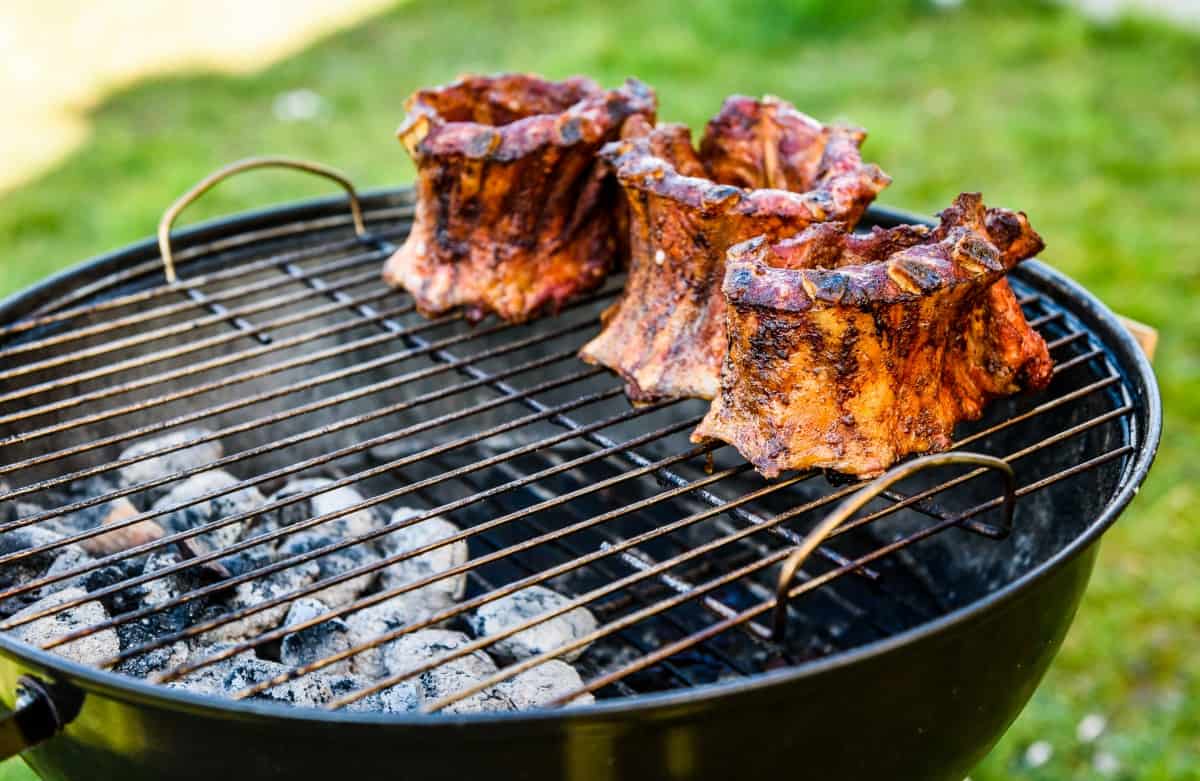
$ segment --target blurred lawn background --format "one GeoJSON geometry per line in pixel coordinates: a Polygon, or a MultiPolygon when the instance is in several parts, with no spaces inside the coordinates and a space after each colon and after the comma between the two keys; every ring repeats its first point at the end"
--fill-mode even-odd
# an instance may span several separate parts
{"type": "MultiPolygon", "coordinates": [[[[701,127],[729,92],[778,94],[818,118],[850,120],[869,129],[866,155],[896,180],[880,202],[933,214],[962,190],[981,190],[988,203],[1024,209],[1049,244],[1044,259],[1089,286],[1116,310],[1159,327],[1162,334],[1156,365],[1166,404],[1166,434],[1152,478],[1106,541],[1092,586],[1059,658],[1032,703],[972,778],[976,780],[1114,778],[1159,781],[1200,778],[1200,501],[1200,243],[1189,220],[1200,211],[1200,37],[1159,23],[1125,18],[1098,24],[1058,6],[975,2],[749,2],[730,4],[706,0],[655,3],[441,2],[409,2],[319,40],[267,67],[239,75],[198,72],[143,79],[101,99],[86,115],[87,133],[74,151],[0,199],[0,296],[80,260],[151,234],[164,206],[209,171],[242,156],[273,153],[306,157],[345,169],[361,189],[408,182],[414,173],[394,134],[407,93],[467,71],[534,70],[556,77],[585,72],[610,85],[635,74],[659,90],[662,118],[701,127]]],[[[326,187],[290,173],[257,173],[223,184],[188,213],[192,220],[329,192],[326,187]]],[[[19,762],[0,765],[0,780],[32,777],[19,762]]]]}

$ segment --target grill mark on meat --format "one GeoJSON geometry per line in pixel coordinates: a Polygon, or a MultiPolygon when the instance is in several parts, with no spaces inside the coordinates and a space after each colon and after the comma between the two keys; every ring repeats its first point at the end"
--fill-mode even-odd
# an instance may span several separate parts
{"type": "Polygon", "coordinates": [[[447,168],[438,171],[436,182],[433,189],[438,200],[438,209],[434,210],[436,217],[436,235],[440,251],[454,260],[462,254],[461,245],[454,236],[450,224],[450,216],[453,212],[456,205],[455,199],[456,180],[447,168]]]}
{"type": "MultiPolygon", "coordinates": [[[[836,379],[834,384],[836,401],[839,413],[839,421],[842,430],[849,431],[861,439],[861,434],[855,426],[855,417],[848,407],[848,402],[858,393],[857,382],[858,360],[857,351],[859,331],[854,320],[850,319],[837,347],[837,358],[834,364],[836,379]]],[[[842,455],[839,448],[838,455],[842,455]]]]}

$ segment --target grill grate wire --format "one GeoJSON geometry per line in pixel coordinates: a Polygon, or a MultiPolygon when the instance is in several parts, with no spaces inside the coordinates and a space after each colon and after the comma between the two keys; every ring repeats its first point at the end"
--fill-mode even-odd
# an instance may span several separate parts
{"type": "MultiPolygon", "coordinates": [[[[9,446],[41,441],[46,451],[0,463],[0,501],[43,496],[80,480],[198,444],[193,441],[78,468],[57,467],[173,429],[310,391],[328,394],[271,414],[248,414],[204,438],[222,441],[316,413],[327,421],[168,476],[1,523],[0,534],[172,483],[210,469],[251,465],[260,456],[367,424],[455,403],[452,410],[258,474],[172,507],[146,510],[122,522],[0,556],[0,572],[33,556],[237,491],[328,466],[339,475],[330,485],[0,590],[6,601],[340,487],[390,479],[394,487],[369,494],[363,503],[197,555],[0,625],[4,631],[348,515],[412,495],[429,508],[412,517],[64,634],[42,647],[51,649],[383,536],[436,515],[485,514],[453,537],[375,561],[242,610],[232,611],[122,651],[102,664],[110,666],[454,542],[469,540],[473,557],[455,569],[363,597],[304,622],[264,632],[160,674],[164,682],[460,572],[470,576],[466,599],[417,622],[237,692],[242,699],[468,611],[532,584],[554,584],[571,598],[566,606],[340,697],[329,706],[336,709],[577,606],[588,605],[601,625],[577,646],[610,641],[626,649],[622,661],[585,678],[584,689],[605,696],[634,696],[647,670],[679,687],[752,674],[844,648],[846,642],[829,625],[812,624],[809,651],[777,645],[760,619],[776,607],[769,574],[824,512],[860,486],[823,486],[817,473],[794,474],[746,489],[746,464],[704,464],[727,446],[673,446],[699,419],[669,403],[611,411],[622,395],[617,379],[573,361],[574,352],[597,327],[592,310],[616,296],[616,283],[568,307],[563,317],[525,326],[495,324],[469,329],[459,313],[430,320],[415,317],[412,304],[377,281],[377,265],[409,228],[410,205],[368,210],[369,238],[344,238],[346,218],[303,220],[217,239],[175,253],[182,268],[220,256],[224,267],[187,276],[175,287],[148,282],[159,268],[150,260],[91,283],[29,317],[0,328],[0,424],[9,446]],[[511,419],[458,436],[438,436],[457,423],[502,409],[511,419]],[[382,460],[370,454],[428,433],[438,443],[382,460]],[[207,395],[264,379],[266,389],[204,406],[207,395]],[[384,352],[353,366],[324,370],[323,361],[370,348],[384,352]],[[431,381],[442,383],[434,389],[387,403],[382,393],[431,381]],[[702,676],[678,659],[697,653],[718,673],[702,676]],[[380,381],[358,384],[370,371],[419,363],[380,381]],[[524,349],[560,341],[564,348],[524,361],[524,349]],[[116,421],[135,421],[103,436],[86,436],[95,426],[116,421]],[[367,411],[337,418],[340,405],[368,401],[367,411]],[[527,429],[540,434],[522,445],[502,438],[527,429]],[[584,573],[589,587],[565,588],[571,574],[584,573]],[[491,395],[471,404],[454,401],[476,391],[491,395]],[[290,239],[306,245],[279,251],[274,242],[290,239]],[[622,439],[620,429],[632,423],[644,432],[622,439]],[[178,402],[197,403],[194,410],[172,415],[178,402]],[[347,471],[340,464],[363,459],[371,465],[347,471]],[[53,476],[20,480],[35,467],[53,476]],[[72,322],[111,315],[109,319],[77,327],[72,322]],[[637,498],[619,501],[610,493],[622,490],[637,498]],[[706,528],[702,541],[685,535],[706,528]]],[[[895,632],[881,614],[895,610],[925,620],[947,611],[936,592],[893,587],[880,562],[952,527],[985,534],[972,520],[1001,506],[1002,496],[951,510],[936,498],[983,476],[978,468],[909,494],[889,490],[882,505],[843,526],[818,551],[824,562],[801,571],[789,594],[789,615],[804,623],[796,598],[817,592],[843,620],[874,640],[895,632]],[[836,541],[906,510],[916,511],[930,523],[868,550],[840,553],[836,541]]],[[[1030,322],[1047,337],[1058,374],[1055,396],[957,439],[955,448],[975,445],[1087,398],[1105,398],[1105,410],[1000,456],[1015,465],[1104,426],[1123,426],[1133,407],[1128,390],[1102,347],[1050,299],[1013,282],[1030,322]]],[[[1018,486],[1023,498],[1134,451],[1127,438],[1103,452],[1018,486]]],[[[502,668],[497,675],[427,706],[433,712],[559,654],[561,650],[502,668]]]]}

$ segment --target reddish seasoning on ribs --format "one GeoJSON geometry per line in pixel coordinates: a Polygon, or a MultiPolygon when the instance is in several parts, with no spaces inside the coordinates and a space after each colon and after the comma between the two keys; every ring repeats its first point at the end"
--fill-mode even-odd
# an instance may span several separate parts
{"type": "Polygon", "coordinates": [[[385,282],[408,290],[420,311],[430,316],[464,305],[471,320],[480,320],[490,312],[517,323],[561,306],[566,300],[599,285],[618,259],[617,188],[595,153],[604,144],[618,138],[625,119],[639,115],[653,122],[657,100],[650,89],[632,78],[620,89],[605,91],[589,78],[577,77],[554,83],[532,75],[470,76],[447,86],[418,91],[407,100],[407,116],[397,133],[418,167],[417,202],[413,227],[405,243],[384,265],[385,282]]]}
{"type": "Polygon", "coordinates": [[[696,443],[715,438],[731,444],[765,476],[774,477],[786,469],[826,468],[861,477],[876,476],[906,454],[948,449],[956,423],[979,418],[989,400],[1025,389],[1043,389],[1052,377],[1052,363],[1045,343],[1027,322],[1004,274],[1019,262],[1038,253],[1044,245],[1022,212],[985,208],[979,194],[961,194],[934,229],[908,225],[857,237],[840,224],[824,222],[782,242],[759,236],[730,249],[723,286],[727,307],[729,348],[723,364],[720,392],[692,438],[696,443]]]}
{"type": "Polygon", "coordinates": [[[857,128],[825,126],[780,99],[732,96],[708,125],[698,153],[693,149],[689,129],[672,123],[655,128],[637,119],[626,124],[622,141],[606,146],[599,154],[613,166],[629,203],[630,270],[623,297],[603,314],[603,331],[579,352],[583,360],[611,368],[626,381],[626,393],[635,404],[680,397],[714,398],[726,345],[724,303],[720,288],[725,268],[725,252],[730,246],[760,234],[779,239],[815,222],[838,219],[852,226],[889,179],[877,166],[863,164],[858,150],[866,134],[857,128]]]}

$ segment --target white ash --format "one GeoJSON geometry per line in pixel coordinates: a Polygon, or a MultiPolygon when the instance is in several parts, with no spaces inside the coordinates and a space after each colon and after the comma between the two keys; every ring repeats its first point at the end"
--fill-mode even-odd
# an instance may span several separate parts
{"type": "MultiPolygon", "coordinates": [[[[219,609],[207,596],[188,600],[164,609],[157,610],[138,620],[146,639],[156,639],[165,635],[180,632],[200,621],[209,618],[213,610],[219,609]]],[[[132,609],[161,606],[205,585],[206,581],[198,567],[191,567],[163,575],[138,587],[140,595],[136,591],[130,595],[130,601],[140,598],[132,609]]],[[[143,573],[151,574],[180,563],[182,559],[177,552],[159,550],[147,557],[143,573]]]]}
{"type": "MultiPolygon", "coordinates": [[[[268,528],[275,529],[295,524],[314,517],[312,509],[311,499],[302,499],[267,510],[262,515],[263,522],[268,528]]],[[[316,490],[333,482],[326,478],[308,477],[291,479],[283,486],[268,496],[268,503],[273,505],[311,490],[316,490]]]]}
{"type": "MultiPolygon", "coordinates": [[[[300,667],[345,651],[351,647],[350,631],[345,621],[334,616],[323,622],[284,636],[281,641],[280,660],[285,665],[300,667]]],[[[284,625],[289,626],[314,619],[329,612],[329,607],[317,599],[305,598],[292,603],[284,625]]],[[[348,659],[343,659],[321,668],[325,674],[344,674],[351,672],[351,665],[348,659]]]]}
{"type": "MultiPolygon", "coordinates": [[[[67,657],[92,664],[166,638],[215,615],[257,606],[357,568],[458,535],[458,525],[436,516],[365,542],[143,617],[54,649],[67,657]]],[[[467,584],[463,573],[286,635],[278,645],[248,650],[195,671],[169,686],[223,697],[426,619],[462,599],[467,584]]],[[[392,589],[442,573],[470,560],[466,540],[460,540],[388,566],[381,574],[369,573],[212,629],[201,638],[178,640],[118,662],[116,672],[145,679],[232,647],[228,644],[283,626],[315,619],[378,588],[392,589]]],[[[234,544],[247,537],[346,509],[365,500],[357,488],[340,486],[273,511],[260,512],[267,501],[254,486],[227,494],[89,540],[100,556],[237,514],[252,513],[251,519],[192,537],[193,548],[202,553],[234,544]]],[[[412,632],[255,696],[304,707],[318,707],[471,642],[466,634],[439,628],[412,632]]],[[[138,609],[159,606],[213,582],[213,574],[197,565],[103,597],[16,629],[25,641],[41,645],[72,630],[138,609]]],[[[346,710],[405,714],[496,674],[498,667],[486,651],[477,651],[347,704],[346,710]]],[[[218,560],[233,577],[251,573],[286,557],[306,553],[382,528],[382,515],[368,507],[276,540],[224,556],[218,560]]],[[[443,709],[446,714],[535,708],[583,685],[579,674],[569,664],[555,659],[443,709]]],[[[42,609],[185,561],[180,552],[168,547],[58,582],[11,608],[42,609]]],[[[0,554],[56,543],[68,535],[131,519],[140,511],[128,498],[117,498],[47,522],[0,535],[0,554]]],[[[470,618],[473,631],[484,635],[559,605],[565,596],[536,587],[486,607],[470,618]]],[[[594,628],[595,620],[585,608],[547,622],[556,628],[550,634],[527,631],[501,645],[510,658],[523,658],[560,645],[594,628]]],[[[212,442],[128,466],[117,476],[122,487],[144,482],[221,457],[221,446],[212,442]],[[138,469],[152,466],[161,473],[138,475],[138,469]],[[193,457],[190,465],[172,460],[193,457]]],[[[69,544],[0,570],[0,587],[6,577],[18,582],[75,569],[95,559],[83,546],[69,544]]],[[[220,470],[211,470],[149,493],[158,510],[236,485],[237,477],[220,470]]],[[[272,495],[272,501],[334,484],[323,476],[292,480],[272,495]]],[[[69,487],[70,497],[91,498],[116,489],[112,482],[99,477],[69,487]]],[[[43,511],[38,505],[10,502],[0,505],[0,522],[43,511]]],[[[422,511],[403,507],[390,516],[394,525],[422,511]]],[[[146,441],[134,446],[144,452],[163,447],[166,442],[146,441]]],[[[571,704],[593,702],[587,693],[571,704]]]]}
{"type": "MultiPolygon", "coordinates": [[[[340,486],[269,511],[267,524],[274,527],[289,526],[307,520],[337,512],[365,501],[365,497],[353,486],[340,486]]],[[[321,530],[325,533],[345,537],[360,536],[380,527],[381,523],[374,509],[368,507],[354,511],[334,519],[328,520],[309,528],[314,531],[321,530]]],[[[320,490],[332,485],[336,481],[321,477],[307,477],[290,481],[270,497],[271,503],[314,490],[320,490]]]]}
{"type": "MultiPolygon", "coordinates": [[[[294,669],[286,665],[258,658],[247,651],[230,658],[216,662],[168,684],[171,687],[209,695],[232,698],[246,688],[275,678],[294,669]]],[[[302,707],[321,707],[336,699],[369,686],[368,680],[351,676],[313,672],[274,686],[262,692],[251,695],[251,699],[274,701],[302,707]]],[[[419,706],[414,688],[394,686],[363,697],[344,707],[351,711],[369,711],[389,713],[404,713],[416,710],[419,706]]],[[[213,646],[207,650],[212,651],[228,646],[213,646]]]]}
{"type": "MultiPolygon", "coordinates": [[[[58,558],[65,555],[69,559],[63,564],[64,568],[72,558],[80,562],[86,554],[76,546],[69,545],[38,552],[0,566],[0,588],[4,589],[25,584],[40,578],[53,567],[58,558]]],[[[53,531],[36,525],[17,528],[0,534],[0,555],[7,555],[55,544],[62,540],[63,536],[53,531]]],[[[70,584],[60,583],[46,586],[42,591],[34,591],[9,598],[0,604],[0,615],[9,616],[52,592],[60,590],[70,584]]]]}
{"type": "MultiPolygon", "coordinates": [[[[119,562],[94,569],[82,577],[82,585],[89,593],[101,590],[142,574],[145,561],[127,559],[119,562]]],[[[147,590],[144,584],[125,588],[99,598],[110,615],[117,615],[137,609],[144,606],[147,590]]]]}
{"type": "MultiPolygon", "coordinates": [[[[405,713],[417,710],[420,704],[417,698],[415,688],[411,686],[397,685],[364,696],[345,705],[344,709],[350,711],[365,711],[391,713],[405,713]]],[[[326,679],[336,699],[368,687],[370,683],[367,679],[346,675],[329,675],[326,679]]]]}
{"type": "MultiPolygon", "coordinates": [[[[159,605],[176,598],[203,585],[197,565],[162,575],[143,584],[146,593],[145,600],[148,605],[159,605]]],[[[184,560],[175,550],[159,549],[148,556],[142,573],[148,575],[181,564],[184,560]]]]}
{"type": "Polygon", "coordinates": [[[239,576],[265,567],[275,562],[273,552],[265,545],[260,545],[238,551],[218,559],[219,563],[227,569],[231,576],[239,576]]]}
{"type": "MultiPolygon", "coordinates": [[[[181,532],[233,516],[257,510],[267,501],[254,486],[237,489],[219,496],[190,504],[159,517],[158,522],[167,533],[181,532]]],[[[154,504],[155,510],[188,503],[200,496],[228,488],[240,482],[236,477],[222,470],[213,470],[193,476],[178,484],[154,504]]],[[[208,549],[224,548],[237,542],[251,518],[222,526],[199,536],[208,549]]]]}
{"type": "Polygon", "coordinates": [[[108,476],[104,474],[94,474],[94,475],[78,480],[67,486],[66,491],[71,501],[79,501],[104,496],[114,492],[121,488],[118,478],[108,476]]]}
{"type": "MultiPolygon", "coordinates": [[[[13,529],[0,534],[0,555],[8,555],[53,544],[63,539],[63,535],[36,525],[13,529]]],[[[57,549],[40,552],[12,562],[0,568],[0,587],[6,588],[38,577],[52,565],[58,554],[57,549]]]]}
{"type": "MultiPolygon", "coordinates": [[[[386,567],[380,575],[381,589],[386,590],[442,573],[466,563],[469,558],[467,542],[463,538],[420,555],[401,560],[386,567]]],[[[383,537],[378,544],[385,557],[395,556],[452,537],[460,532],[459,527],[442,517],[435,516],[398,530],[383,537]]],[[[407,593],[411,598],[425,601],[433,609],[445,608],[462,598],[467,586],[466,573],[462,572],[407,593]]],[[[418,515],[420,510],[404,507],[393,512],[390,524],[395,525],[418,515]]]]}
{"type": "MultiPolygon", "coordinates": [[[[120,624],[117,629],[122,651],[147,644],[169,634],[180,632],[205,617],[210,604],[202,598],[152,612],[137,619],[120,624]]],[[[201,585],[200,579],[193,570],[181,570],[101,598],[102,603],[113,614],[162,605],[201,585]]],[[[124,661],[120,664],[131,674],[142,677],[187,659],[187,645],[176,643],[124,661]]],[[[90,573],[84,582],[89,591],[107,587],[138,574],[128,562],[122,562],[125,566],[108,566],[90,573]]],[[[172,551],[158,551],[147,558],[142,574],[154,573],[180,562],[180,556],[172,551]]]]}
{"type": "MultiPolygon", "coordinates": [[[[245,650],[226,658],[211,663],[168,683],[169,687],[184,689],[195,692],[223,695],[227,693],[225,682],[228,675],[238,666],[259,661],[252,650],[245,650]]],[[[193,661],[199,661],[235,647],[230,643],[221,643],[207,644],[193,640],[190,650],[189,658],[193,661]]]]}
{"type": "MultiPolygon", "coordinates": [[[[496,673],[498,669],[494,661],[483,651],[475,651],[464,656],[441,663],[436,667],[404,681],[400,685],[409,684],[415,691],[419,705],[425,705],[469,687],[496,673]]],[[[400,674],[419,664],[430,661],[454,651],[471,642],[463,633],[439,629],[429,629],[402,636],[388,646],[384,654],[385,664],[390,674],[400,674]]],[[[441,709],[442,713],[464,713],[514,710],[514,704],[501,687],[491,687],[441,709]]]]}
{"type": "MultiPolygon", "coordinates": [[[[61,516],[55,517],[38,524],[15,529],[0,535],[0,555],[61,542],[65,537],[75,535],[106,523],[115,523],[136,514],[136,508],[124,497],[61,516]]],[[[6,587],[38,578],[55,576],[84,565],[95,555],[103,555],[113,551],[105,548],[112,534],[120,534],[126,530],[112,533],[55,548],[0,568],[0,585],[6,587]]],[[[25,602],[43,597],[67,587],[82,586],[86,574],[52,583],[33,593],[25,602]]],[[[38,505],[14,502],[5,506],[13,516],[5,521],[28,517],[43,511],[38,505]]],[[[141,524],[134,524],[127,528],[137,534],[141,524]]],[[[0,612],[10,613],[17,608],[6,606],[0,612]]],[[[9,605],[21,605],[19,600],[10,600],[9,605]]],[[[97,485],[94,478],[89,485],[97,485]]]]}
{"type": "MultiPolygon", "coordinates": [[[[278,684],[262,692],[254,694],[251,698],[281,702],[300,707],[319,707],[331,701],[334,697],[331,687],[323,675],[309,674],[278,684]]],[[[223,690],[231,696],[244,689],[271,679],[290,671],[288,666],[255,657],[233,666],[223,681],[223,690]]]]}
{"type": "MultiPolygon", "coordinates": [[[[349,630],[349,639],[352,646],[363,645],[385,634],[425,619],[433,612],[419,603],[400,595],[361,609],[347,615],[345,621],[349,630]]],[[[388,674],[383,657],[385,645],[364,649],[350,658],[351,670],[354,674],[374,679],[388,674]]]]}
{"type": "MultiPolygon", "coordinates": [[[[592,613],[586,607],[577,607],[496,642],[488,650],[504,661],[521,661],[561,647],[595,630],[598,624],[592,613]]],[[[483,605],[468,618],[468,623],[477,637],[488,637],[564,606],[570,599],[542,586],[532,586],[483,605]]],[[[585,651],[586,646],[560,654],[565,661],[573,661],[585,651]]]]}
{"type": "MultiPolygon", "coordinates": [[[[95,559],[78,545],[70,544],[57,549],[58,555],[43,576],[49,578],[75,570],[88,564],[95,559]]],[[[81,573],[43,586],[39,591],[40,596],[44,597],[63,589],[72,587],[85,588],[85,583],[88,573],[81,573]]]]}
{"type": "Polygon", "coordinates": [[[329,612],[329,607],[319,600],[309,597],[298,599],[291,603],[285,622],[285,627],[312,619],[329,612]]]}
{"type": "MultiPolygon", "coordinates": [[[[189,647],[186,642],[177,641],[168,645],[141,653],[121,661],[113,668],[116,672],[133,677],[145,679],[154,674],[166,671],[186,662],[189,656],[189,647]]],[[[125,639],[126,633],[119,630],[118,634],[121,639],[122,652],[142,643],[131,641],[127,647],[125,639]]]]}
{"type": "MultiPolygon", "coordinates": [[[[231,612],[255,606],[272,599],[288,595],[311,584],[318,579],[319,567],[315,562],[309,561],[239,584],[226,600],[231,612]]],[[[258,611],[214,629],[209,635],[219,640],[234,640],[257,635],[277,627],[287,615],[290,603],[283,603],[258,611]]]]}
{"type": "MultiPolygon", "coordinates": [[[[42,511],[42,507],[22,499],[5,499],[0,501],[0,523],[7,523],[42,511]]],[[[5,495],[13,491],[11,487],[6,480],[0,480],[0,495],[5,495]]]]}
{"type": "MultiPolygon", "coordinates": [[[[542,706],[555,699],[577,690],[583,686],[583,680],[573,666],[555,658],[524,671],[499,685],[517,709],[523,710],[542,706]]],[[[591,693],[587,692],[570,701],[567,706],[579,706],[593,703],[595,699],[591,693]]]]}
{"type": "MultiPolygon", "coordinates": [[[[171,687],[199,693],[231,698],[244,688],[275,677],[293,668],[289,666],[256,657],[253,650],[246,650],[212,663],[167,684],[171,687]]],[[[308,674],[259,694],[254,698],[278,701],[304,706],[319,706],[371,684],[364,678],[340,674],[329,674],[323,671],[308,674]]],[[[400,713],[414,710],[419,706],[413,688],[391,687],[366,696],[346,707],[350,710],[400,713]]],[[[222,643],[207,645],[196,643],[191,650],[191,659],[198,660],[235,648],[234,644],[222,643]]]]}
{"type": "MultiPolygon", "coordinates": [[[[68,608],[18,627],[14,630],[21,640],[37,647],[77,630],[108,620],[109,616],[101,603],[93,600],[68,608]]],[[[115,631],[110,627],[52,649],[54,653],[80,663],[94,666],[118,653],[120,649],[119,639],[115,631]]],[[[82,588],[68,588],[40,600],[19,613],[16,617],[27,616],[87,595],[82,588]]]]}
{"type": "MultiPolygon", "coordinates": [[[[376,549],[371,543],[360,543],[327,553],[307,563],[315,565],[318,571],[317,580],[327,580],[357,568],[367,566],[381,559],[376,549]]],[[[331,585],[310,595],[332,607],[342,607],[352,602],[371,587],[377,578],[377,572],[371,571],[331,585]]],[[[278,550],[279,558],[305,554],[317,549],[343,542],[345,538],[337,535],[331,531],[320,527],[287,537],[278,550]]]]}
{"type": "MultiPolygon", "coordinates": [[[[223,448],[219,440],[212,440],[129,464],[119,469],[117,479],[120,487],[130,487],[208,464],[222,458],[223,448]]],[[[134,458],[167,447],[194,441],[214,433],[207,429],[196,427],[191,427],[174,431],[155,437],[139,441],[121,452],[119,459],[134,458]]],[[[169,483],[145,491],[149,501],[153,502],[171,490],[169,483]]]]}
{"type": "MultiPolygon", "coordinates": [[[[45,527],[65,536],[87,531],[101,525],[105,518],[112,514],[120,515],[125,509],[125,503],[131,504],[127,498],[121,497],[113,500],[102,502],[54,517],[44,522],[45,527]]],[[[80,495],[79,499],[89,500],[97,497],[80,495]]],[[[62,498],[63,503],[70,502],[72,498],[62,498]]]]}
{"type": "MultiPolygon", "coordinates": [[[[8,523],[41,514],[45,509],[40,505],[20,499],[7,500],[0,504],[0,522],[8,523]]],[[[6,493],[11,490],[6,483],[0,483],[0,493],[6,493]]]]}
{"type": "MultiPolygon", "coordinates": [[[[382,521],[372,508],[364,508],[301,530],[283,540],[277,553],[280,558],[300,555],[370,533],[382,525],[382,521]]],[[[285,527],[312,518],[340,511],[364,501],[363,495],[352,486],[339,486],[272,511],[274,524],[285,527]]],[[[353,569],[369,565],[380,558],[375,543],[368,541],[335,551],[316,558],[320,580],[330,579],[353,569]]],[[[371,588],[378,574],[371,572],[331,585],[312,596],[333,607],[340,607],[350,603],[371,588]]],[[[334,481],[319,476],[292,480],[272,496],[272,501],[333,485],[334,481]]]]}
{"type": "MultiPolygon", "coordinates": [[[[38,522],[37,526],[64,536],[72,535],[98,525],[102,517],[108,512],[107,508],[111,501],[97,504],[38,522]]],[[[97,475],[74,482],[66,487],[66,494],[41,495],[40,500],[50,502],[55,508],[82,501],[94,499],[116,491],[118,487],[104,476],[97,475]]],[[[21,498],[0,502],[0,522],[7,523],[43,514],[47,509],[41,504],[21,498]]],[[[6,482],[0,481],[0,495],[12,491],[6,482]]]]}
{"type": "MultiPolygon", "coordinates": [[[[366,644],[387,633],[425,620],[438,611],[420,599],[406,593],[394,596],[349,614],[345,618],[348,627],[351,644],[355,647],[366,644]]],[[[387,643],[357,652],[350,660],[352,673],[370,678],[377,678],[388,674],[382,655],[387,643]]]]}

